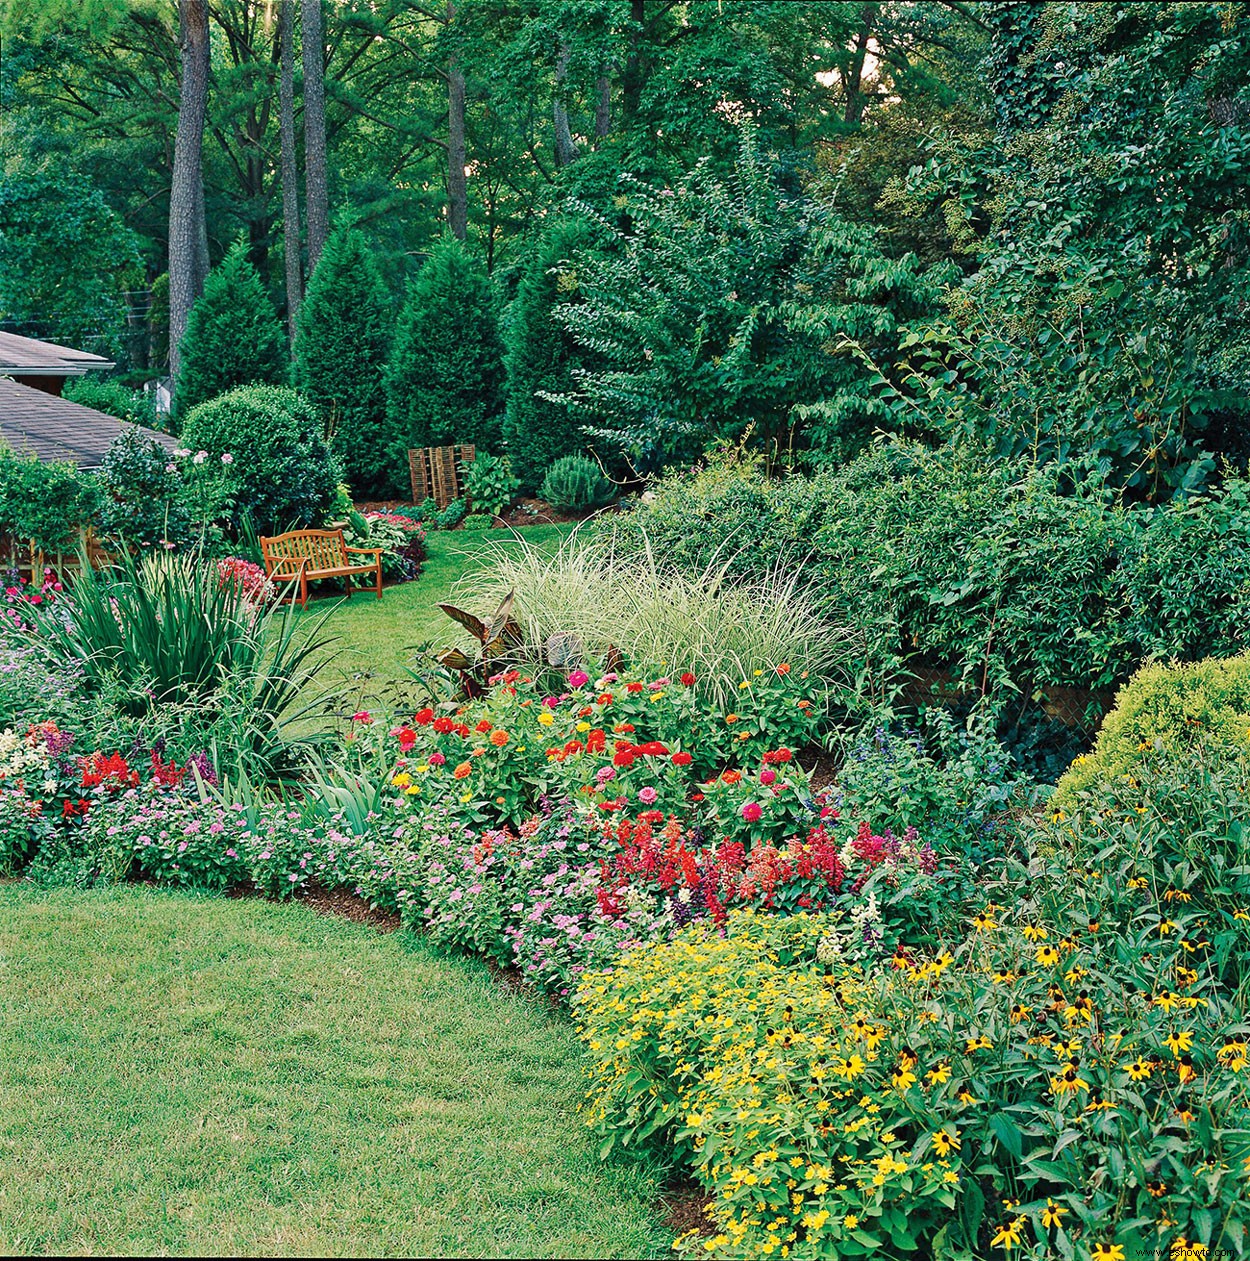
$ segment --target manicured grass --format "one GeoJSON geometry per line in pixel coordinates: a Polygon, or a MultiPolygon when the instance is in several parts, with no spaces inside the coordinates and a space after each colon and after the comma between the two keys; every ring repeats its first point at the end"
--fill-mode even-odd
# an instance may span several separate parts
{"type": "MultiPolygon", "coordinates": [[[[516,533],[502,530],[431,531],[428,537],[428,558],[418,581],[386,588],[380,601],[370,594],[359,594],[335,607],[323,629],[337,640],[330,650],[337,655],[319,681],[325,692],[346,687],[345,699],[339,708],[347,711],[368,706],[403,709],[402,696],[411,689],[407,667],[413,663],[415,646],[426,640],[438,648],[465,642],[462,631],[436,607],[439,603],[452,601],[452,588],[457,579],[474,567],[488,563],[487,546],[519,547],[516,533]]],[[[540,525],[525,528],[521,533],[527,544],[555,550],[573,527],[568,525],[540,525]]],[[[303,618],[321,616],[334,602],[325,597],[311,602],[303,618]]]]}
{"type": "Polygon", "coordinates": [[[670,1238],[656,1228],[654,1172],[622,1163],[600,1164],[575,1112],[580,1087],[575,1039],[567,1022],[497,985],[479,964],[436,957],[417,939],[318,916],[304,906],[199,898],[132,888],[91,892],[48,892],[0,884],[0,1250],[7,1252],[478,1256],[653,1256],[670,1238]]]}

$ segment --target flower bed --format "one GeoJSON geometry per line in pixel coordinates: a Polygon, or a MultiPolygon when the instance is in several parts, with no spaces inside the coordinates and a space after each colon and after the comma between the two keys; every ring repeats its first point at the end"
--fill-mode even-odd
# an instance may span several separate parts
{"type": "MultiPolygon", "coordinates": [[[[938,845],[902,822],[910,804],[895,782],[900,757],[881,736],[839,786],[815,790],[794,752],[814,730],[806,681],[783,668],[744,679],[734,711],[711,710],[690,674],[569,673],[553,683],[507,671],[478,702],[425,707],[400,724],[354,714],[335,773],[285,803],[230,796],[204,755],[175,759],[164,749],[79,751],[71,730],[52,721],[0,734],[0,862],[43,879],[84,883],[135,876],[194,890],[248,886],[278,899],[319,887],[351,890],[446,948],[483,956],[570,1007],[584,1038],[591,1073],[587,1115],[604,1148],[675,1150],[711,1195],[712,1236],[681,1238],[679,1247],[714,1256],[1051,1255],[1112,1261],[1142,1248],[1242,1247],[1250,1147],[1250,1030],[1240,997],[1250,979],[1250,807],[1245,768],[1151,762],[1072,818],[1009,827],[978,798],[974,852],[950,829],[938,845]],[[886,761],[891,828],[860,817],[882,777],[875,760],[886,761]]],[[[931,818],[936,788],[921,803],[931,818]]]]}

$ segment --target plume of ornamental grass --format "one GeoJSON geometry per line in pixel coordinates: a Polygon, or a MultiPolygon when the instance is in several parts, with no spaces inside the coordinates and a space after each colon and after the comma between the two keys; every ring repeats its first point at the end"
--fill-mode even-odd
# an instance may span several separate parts
{"type": "Polygon", "coordinates": [[[615,646],[638,668],[693,670],[707,699],[721,708],[730,704],[742,679],[784,663],[805,671],[831,691],[848,681],[849,635],[826,620],[809,585],[791,568],[776,565],[761,578],[745,581],[731,576],[732,558],[716,559],[699,572],[687,573],[664,562],[645,537],[631,533],[628,550],[612,535],[585,536],[575,530],[554,555],[525,543],[494,549],[487,565],[461,579],[455,591],[462,606],[491,609],[511,590],[517,592],[513,614],[524,630],[525,651],[535,665],[542,665],[544,644],[554,633],[579,642],[588,660],[599,660],[615,646]]]}

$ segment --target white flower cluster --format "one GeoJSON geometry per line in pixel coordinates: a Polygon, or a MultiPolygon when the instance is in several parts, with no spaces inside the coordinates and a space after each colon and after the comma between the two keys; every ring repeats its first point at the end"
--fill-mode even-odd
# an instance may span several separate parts
{"type": "Polygon", "coordinates": [[[0,780],[14,779],[41,774],[47,770],[52,760],[45,743],[36,733],[22,737],[9,727],[0,733],[0,780]]]}

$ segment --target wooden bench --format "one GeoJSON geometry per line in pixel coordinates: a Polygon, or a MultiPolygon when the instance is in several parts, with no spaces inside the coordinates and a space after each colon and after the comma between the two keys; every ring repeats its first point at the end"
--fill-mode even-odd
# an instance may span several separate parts
{"type": "Polygon", "coordinates": [[[382,548],[355,548],[346,546],[341,530],[309,530],[291,531],[278,536],[260,538],[266,573],[276,583],[299,581],[298,603],[306,608],[309,583],[324,579],[342,577],[348,599],[353,593],[352,577],[369,573],[375,576],[374,588],[378,598],[382,598],[382,548]],[[352,563],[352,556],[373,556],[371,563],[352,563]]]}

